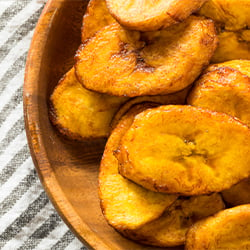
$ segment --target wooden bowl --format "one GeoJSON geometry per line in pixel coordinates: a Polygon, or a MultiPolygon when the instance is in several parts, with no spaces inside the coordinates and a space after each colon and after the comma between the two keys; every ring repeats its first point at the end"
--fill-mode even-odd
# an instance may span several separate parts
{"type": "Polygon", "coordinates": [[[87,5],[88,1],[80,0],[49,0],[43,11],[35,31],[27,60],[24,89],[23,97],[24,101],[24,112],[27,136],[32,157],[41,181],[50,199],[61,216],[66,223],[75,234],[84,244],[90,248],[103,250],[108,249],[124,249],[128,250],[145,249],[157,249],[154,247],[149,247],[138,244],[123,237],[107,224],[101,212],[98,195],[98,173],[99,165],[105,143],[105,140],[95,140],[83,143],[69,141],[62,138],[51,124],[48,118],[48,101],[53,89],[62,75],[70,69],[74,63],[74,55],[80,43],[80,37],[82,17],[87,5]]]}

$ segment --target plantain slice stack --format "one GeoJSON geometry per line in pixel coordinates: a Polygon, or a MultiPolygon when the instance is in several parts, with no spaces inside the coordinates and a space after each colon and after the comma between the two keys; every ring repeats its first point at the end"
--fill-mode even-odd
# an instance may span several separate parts
{"type": "MultiPolygon", "coordinates": [[[[217,22],[219,44],[211,60],[211,62],[217,63],[222,62],[229,60],[240,59],[250,59],[250,34],[249,30],[245,28],[243,29],[233,31],[230,29],[225,31],[225,23],[223,26],[221,21],[217,22]]],[[[83,19],[82,36],[82,42],[84,42],[104,27],[117,21],[111,16],[109,11],[106,5],[105,0],[90,0],[88,7],[83,19]]],[[[201,9],[200,14],[204,16],[212,16],[216,15],[215,13],[220,13],[220,8],[223,8],[224,12],[228,12],[227,10],[229,7],[229,14],[230,12],[231,5],[224,1],[220,2],[220,4],[214,4],[211,0],[201,9]]],[[[234,20],[242,17],[239,15],[234,17],[228,16],[234,20]]],[[[227,18],[224,18],[226,24],[227,23],[227,18]]]]}
{"type": "Polygon", "coordinates": [[[151,103],[144,103],[132,107],[121,119],[109,138],[104,152],[101,164],[99,178],[99,192],[103,213],[110,225],[111,225],[127,237],[146,244],[160,246],[173,246],[182,245],[185,240],[185,235],[189,227],[199,219],[204,218],[217,212],[224,208],[224,204],[219,194],[215,194],[208,196],[200,196],[188,198],[181,197],[177,199],[177,195],[170,195],[152,192],[122,177],[118,172],[118,162],[114,155],[116,149],[122,136],[124,135],[133,122],[137,114],[156,105],[151,103]]]}
{"type": "Polygon", "coordinates": [[[240,205],[250,203],[250,75],[250,31],[250,20],[249,16],[250,4],[249,0],[156,0],[143,1],[105,0],[90,0],[83,21],[81,38],[82,42],[75,56],[75,64],[61,79],[51,95],[49,112],[51,121],[61,133],[70,139],[81,140],[109,137],[102,158],[99,175],[99,194],[102,212],[108,223],[125,237],[150,246],[170,247],[186,244],[186,249],[250,249],[250,236],[249,219],[250,205],[240,205]],[[239,206],[222,211],[225,207],[239,206]]]}

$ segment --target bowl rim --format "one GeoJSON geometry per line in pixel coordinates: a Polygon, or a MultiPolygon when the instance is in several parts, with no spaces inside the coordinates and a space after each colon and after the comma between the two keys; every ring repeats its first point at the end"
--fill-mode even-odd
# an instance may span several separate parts
{"type": "Polygon", "coordinates": [[[48,39],[48,35],[56,13],[63,5],[65,2],[73,0],[48,0],[41,14],[34,32],[27,58],[25,72],[23,90],[23,108],[26,134],[31,155],[39,177],[42,184],[50,200],[63,220],[78,238],[90,249],[99,249],[108,250],[112,249],[82,220],[68,200],[61,188],[57,180],[49,161],[41,135],[42,131],[39,121],[39,98],[37,94],[38,86],[38,82],[43,54],[48,39]]]}

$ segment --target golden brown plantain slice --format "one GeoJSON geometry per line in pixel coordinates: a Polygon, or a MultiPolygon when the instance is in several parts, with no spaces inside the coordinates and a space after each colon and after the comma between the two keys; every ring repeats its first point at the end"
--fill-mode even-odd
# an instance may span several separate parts
{"type": "Polygon", "coordinates": [[[61,133],[65,135],[69,138],[79,140],[102,137],[107,137],[110,131],[110,123],[114,115],[120,107],[128,98],[110,96],[90,91],[82,87],[82,86],[75,77],[75,71],[73,67],[59,82],[50,99],[51,101],[50,116],[51,120],[61,133]]]}
{"type": "Polygon", "coordinates": [[[210,18],[217,22],[221,27],[227,29],[225,30],[234,31],[247,28],[250,27],[250,14],[249,16],[250,8],[250,1],[248,0],[210,0],[204,4],[200,10],[200,14],[210,18]]]}
{"type": "Polygon", "coordinates": [[[223,198],[227,204],[228,204],[231,206],[236,206],[238,205],[250,203],[250,178],[247,179],[235,185],[229,189],[222,192],[223,198]]]}
{"type": "Polygon", "coordinates": [[[226,31],[218,34],[219,42],[219,44],[211,60],[211,61],[215,63],[238,59],[245,59],[249,60],[250,58],[250,30],[240,30],[242,31],[234,32],[230,32],[226,31]]]}
{"type": "Polygon", "coordinates": [[[224,210],[208,218],[198,222],[191,227],[187,234],[186,250],[237,250],[250,250],[250,205],[243,205],[228,209],[224,210]]]}
{"type": "Polygon", "coordinates": [[[176,246],[184,244],[186,239],[185,235],[189,228],[192,225],[199,220],[214,214],[221,210],[225,207],[220,195],[216,193],[209,196],[194,196],[187,199],[183,198],[180,198],[175,202],[166,210],[162,216],[157,219],[153,221],[148,223],[140,228],[132,231],[126,230],[122,232],[125,236],[129,238],[137,241],[141,243],[157,246],[166,247],[176,246]]]}
{"type": "Polygon", "coordinates": [[[168,195],[157,193],[147,190],[124,178],[118,173],[118,162],[114,155],[114,151],[117,147],[121,138],[133,121],[135,115],[140,112],[150,107],[154,106],[154,104],[142,104],[136,106],[123,117],[117,126],[113,131],[107,142],[101,163],[99,178],[99,194],[101,202],[101,206],[105,217],[110,225],[111,225],[119,231],[127,229],[133,230],[140,227],[146,223],[159,217],[167,207],[171,205],[178,197],[174,195],[168,195]]]}
{"type": "Polygon", "coordinates": [[[84,42],[88,39],[95,35],[95,33],[102,29],[104,27],[112,23],[116,22],[115,20],[110,14],[106,6],[105,0],[90,0],[85,14],[83,18],[82,33],[82,42],[84,42]]]}
{"type": "Polygon", "coordinates": [[[129,29],[141,31],[153,31],[165,28],[174,24],[181,22],[189,16],[194,12],[198,10],[207,0],[167,0],[151,0],[147,1],[135,0],[106,0],[107,6],[112,16],[122,25],[129,29]]]}
{"type": "Polygon", "coordinates": [[[137,96],[146,95],[167,94],[179,91],[191,84],[209,62],[217,45],[217,39],[213,22],[200,17],[192,16],[182,23],[161,31],[155,32],[142,33],[134,31],[128,31],[124,29],[117,23],[105,27],[85,44],[81,46],[76,55],[76,73],[79,80],[86,88],[100,92],[120,96],[128,96],[132,97],[137,96]]]}
{"type": "MultiPolygon", "coordinates": [[[[237,60],[210,66],[197,82],[196,82],[194,87],[188,97],[188,103],[195,106],[209,109],[215,111],[225,113],[238,118],[250,127],[250,79],[249,75],[250,69],[250,61],[242,60],[237,60]],[[242,73],[238,70],[241,70],[245,73],[242,73]],[[248,76],[244,74],[248,72],[248,76]]],[[[248,203],[250,203],[250,184],[248,180],[239,183],[228,190],[223,192],[223,196],[229,205],[238,205],[248,203]]]]}
{"type": "Polygon", "coordinates": [[[159,106],[156,104],[165,104],[163,105],[170,104],[185,104],[187,95],[190,90],[190,87],[188,87],[183,90],[172,94],[167,95],[149,96],[142,96],[130,99],[123,105],[122,106],[115,115],[111,123],[111,130],[112,130],[116,127],[119,122],[121,118],[127,111],[131,109],[131,107],[137,104],[147,102],[155,103],[156,106],[159,106]]]}
{"type": "MultiPolygon", "coordinates": [[[[195,83],[194,87],[190,93],[188,97],[188,104],[218,112],[222,112],[238,118],[243,122],[249,126],[250,126],[250,77],[242,73],[236,69],[229,67],[224,67],[225,64],[217,64],[219,65],[209,67],[199,80],[195,83]]],[[[250,68],[250,61],[245,61],[246,65],[250,68]]]]}
{"type": "Polygon", "coordinates": [[[116,155],[119,162],[119,172],[125,177],[139,184],[148,189],[160,192],[181,194],[186,196],[191,195],[195,195],[208,194],[212,192],[219,192],[232,186],[241,180],[250,176],[250,131],[248,127],[239,121],[223,113],[219,113],[195,107],[189,106],[168,105],[144,111],[136,116],[131,126],[123,137],[118,148],[116,155]]]}

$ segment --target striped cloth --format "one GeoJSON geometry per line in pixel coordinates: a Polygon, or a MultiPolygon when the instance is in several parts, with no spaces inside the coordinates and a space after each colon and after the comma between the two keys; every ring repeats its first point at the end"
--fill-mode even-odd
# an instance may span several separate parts
{"type": "Polygon", "coordinates": [[[22,89],[25,63],[30,43],[36,23],[45,4],[46,0],[0,0],[0,249],[11,250],[20,249],[39,249],[43,250],[52,249],[86,249],[69,230],[63,222],[49,201],[41,185],[34,168],[27,143],[24,126],[22,103],[22,89]]]}

